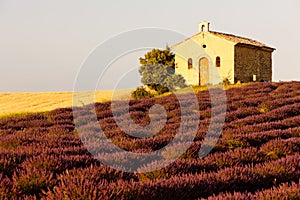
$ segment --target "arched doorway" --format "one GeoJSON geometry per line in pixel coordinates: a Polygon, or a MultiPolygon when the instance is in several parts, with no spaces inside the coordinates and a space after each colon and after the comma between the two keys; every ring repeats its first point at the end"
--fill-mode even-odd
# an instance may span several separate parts
{"type": "Polygon", "coordinates": [[[201,59],[200,57],[199,64],[199,85],[207,85],[209,82],[209,62],[207,58],[206,57],[202,57],[201,59]]]}

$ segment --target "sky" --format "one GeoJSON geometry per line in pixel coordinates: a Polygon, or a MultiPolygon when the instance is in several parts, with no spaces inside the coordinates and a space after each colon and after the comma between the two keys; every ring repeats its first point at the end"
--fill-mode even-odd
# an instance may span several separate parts
{"type": "MultiPolygon", "coordinates": [[[[180,1],[176,0],[104,0],[91,1],[61,0],[42,1],[34,0],[0,0],[0,92],[33,92],[56,91],[72,91],[78,75],[82,66],[96,47],[124,32],[152,27],[174,31],[188,37],[197,33],[198,29],[198,23],[205,20],[210,22],[212,30],[248,37],[263,42],[277,49],[273,54],[273,81],[288,81],[300,79],[300,68],[298,60],[298,49],[300,45],[300,27],[299,23],[300,15],[300,1],[296,0],[254,0],[250,1],[232,0],[221,1],[211,0],[207,1],[191,0],[180,1]]],[[[131,53],[116,60],[112,63],[121,67],[128,65],[138,67],[138,58],[144,54],[145,49],[131,53]]],[[[139,78],[137,72],[133,72],[124,82],[137,82],[139,78]]],[[[100,89],[111,89],[115,82],[108,77],[106,82],[100,89]]]]}

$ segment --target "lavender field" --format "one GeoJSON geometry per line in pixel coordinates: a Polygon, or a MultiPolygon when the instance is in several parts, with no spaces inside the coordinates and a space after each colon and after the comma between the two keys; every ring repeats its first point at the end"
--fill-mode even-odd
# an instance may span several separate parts
{"type": "MultiPolygon", "coordinates": [[[[144,173],[132,173],[119,171],[106,166],[91,155],[82,143],[76,131],[71,108],[58,109],[48,112],[0,119],[0,199],[152,199],[300,199],[300,82],[287,82],[285,83],[253,83],[240,88],[233,88],[226,90],[227,108],[225,122],[221,136],[211,152],[205,158],[199,158],[198,153],[209,126],[211,118],[210,96],[208,91],[202,91],[197,94],[200,111],[191,113],[190,120],[195,115],[200,115],[199,128],[193,143],[185,153],[171,165],[157,171],[144,173]]],[[[89,104],[90,109],[96,109],[99,125],[111,141],[123,149],[134,152],[150,152],[161,148],[171,142],[178,130],[182,118],[179,103],[174,95],[154,99],[132,100],[129,108],[132,118],[137,124],[146,125],[149,121],[148,110],[152,105],[157,104],[164,106],[167,114],[167,121],[162,130],[153,137],[143,138],[136,138],[128,135],[117,126],[111,111],[111,103],[97,103],[95,108],[89,104]]],[[[120,116],[125,108],[119,107],[120,116]]],[[[189,94],[184,94],[189,100],[189,94]]],[[[82,118],[86,116],[83,111],[82,118]]],[[[87,123],[88,119],[82,122],[87,123]]],[[[152,166],[142,166],[146,168],[152,166]]],[[[154,160],[152,165],[156,164],[154,160]]]]}

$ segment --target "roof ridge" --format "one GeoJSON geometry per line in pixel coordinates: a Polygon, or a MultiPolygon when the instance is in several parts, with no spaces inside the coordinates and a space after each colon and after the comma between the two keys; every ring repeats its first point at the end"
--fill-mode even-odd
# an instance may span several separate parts
{"type": "Polygon", "coordinates": [[[256,41],[256,40],[250,38],[237,35],[230,33],[226,33],[214,31],[209,31],[213,33],[221,34],[229,36],[237,37],[243,39],[247,39],[251,40],[256,41]]]}

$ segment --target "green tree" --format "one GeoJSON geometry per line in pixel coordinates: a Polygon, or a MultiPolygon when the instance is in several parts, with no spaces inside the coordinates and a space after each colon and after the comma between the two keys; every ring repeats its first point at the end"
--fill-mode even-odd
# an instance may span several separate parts
{"type": "Polygon", "coordinates": [[[141,65],[152,64],[162,64],[172,68],[175,69],[175,54],[173,53],[172,52],[168,46],[167,45],[165,50],[155,49],[153,49],[145,54],[145,56],[140,58],[140,63],[141,65]]]}
{"type": "Polygon", "coordinates": [[[151,88],[158,92],[158,94],[161,94],[170,91],[168,90],[173,90],[186,87],[185,80],[181,75],[178,75],[174,73],[174,69],[166,66],[162,64],[145,64],[147,65],[142,65],[139,70],[140,73],[142,77],[141,82],[151,88]]]}
{"type": "Polygon", "coordinates": [[[181,75],[175,74],[175,55],[171,51],[168,45],[165,50],[155,49],[150,50],[152,51],[147,52],[143,58],[140,58],[140,65],[139,72],[142,76],[141,81],[144,85],[147,85],[151,89],[155,90],[158,94],[162,94],[169,91],[174,89],[186,87],[185,80],[181,75]]]}

